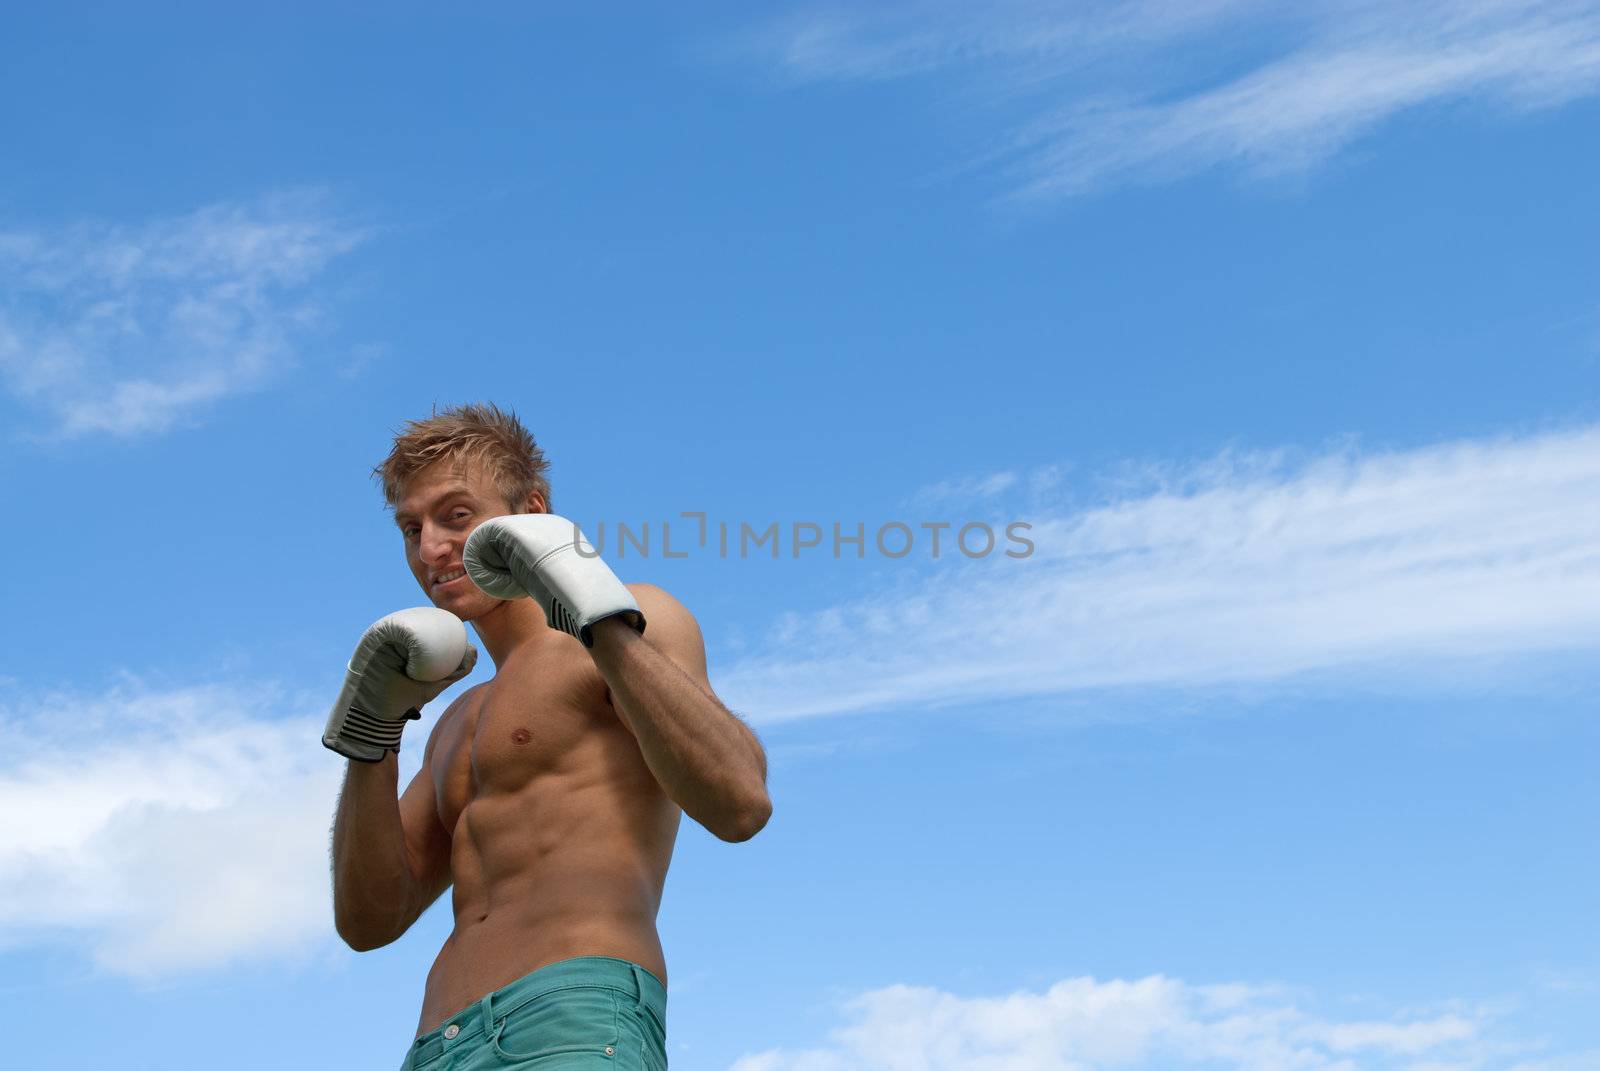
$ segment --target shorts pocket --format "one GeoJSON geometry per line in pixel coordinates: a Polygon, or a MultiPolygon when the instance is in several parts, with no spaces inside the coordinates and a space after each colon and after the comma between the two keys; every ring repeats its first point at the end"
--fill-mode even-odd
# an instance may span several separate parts
{"type": "Polygon", "coordinates": [[[667,1071],[667,1060],[665,1048],[665,1029],[649,1008],[635,1004],[631,1009],[631,1023],[638,1036],[641,1063],[644,1071],[667,1071]]]}
{"type": "Polygon", "coordinates": [[[619,1037],[617,991],[608,988],[592,986],[577,986],[545,993],[496,1020],[491,1036],[492,1047],[498,1056],[519,1066],[529,1065],[547,1059],[586,1053],[609,1058],[614,1054],[619,1037]]]}

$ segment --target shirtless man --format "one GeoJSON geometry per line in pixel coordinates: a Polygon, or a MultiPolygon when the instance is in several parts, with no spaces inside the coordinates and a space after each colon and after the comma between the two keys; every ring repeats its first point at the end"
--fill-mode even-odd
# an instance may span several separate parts
{"type": "Polygon", "coordinates": [[[353,950],[366,951],[394,942],[452,884],[454,927],[428,974],[416,1038],[402,1071],[477,1071],[489,1068],[665,1070],[666,967],[655,921],[682,812],[727,842],[748,840],[771,816],[764,751],[754,734],[718,701],[709,685],[702,637],[693,617],[666,592],[646,584],[623,585],[575,539],[572,525],[550,515],[544,457],[516,417],[493,406],[468,405],[408,425],[377,470],[403,540],[407,564],[435,607],[403,611],[373,626],[358,648],[323,742],[350,758],[334,824],[332,860],[336,928],[353,950]],[[495,666],[493,679],[470,688],[441,715],[425,745],[421,770],[399,794],[397,755],[401,729],[418,707],[470,672],[475,656],[458,621],[470,622],[495,666]]]}

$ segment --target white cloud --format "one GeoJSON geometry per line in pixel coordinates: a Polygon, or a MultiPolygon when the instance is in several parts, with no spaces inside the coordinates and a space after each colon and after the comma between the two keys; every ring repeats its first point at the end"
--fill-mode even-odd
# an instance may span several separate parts
{"type": "Polygon", "coordinates": [[[1116,54],[1185,37],[1251,14],[1266,6],[1257,0],[1090,0],[1069,6],[1038,3],[1034,0],[1005,0],[980,6],[937,0],[917,0],[863,7],[811,5],[778,19],[741,40],[745,49],[776,56],[780,70],[796,81],[873,81],[914,76],[950,68],[977,67],[1017,88],[1056,76],[1064,59],[1078,64],[1092,63],[1097,55],[1116,54]]]}
{"type": "Polygon", "coordinates": [[[918,490],[910,498],[910,504],[927,505],[951,502],[962,503],[993,498],[1015,487],[1020,479],[1017,473],[1010,471],[1002,471],[979,476],[974,476],[941,481],[918,490]]]}
{"type": "Polygon", "coordinates": [[[1020,991],[996,997],[963,997],[929,987],[895,985],[863,993],[843,1003],[844,1022],[819,1047],[771,1050],[745,1055],[729,1071],[851,1071],[867,1067],[889,1071],[1079,1071],[1202,1068],[1212,1071],[1457,1071],[1566,1066],[1564,1060],[1515,1063],[1519,1055],[1530,1056],[1529,1047],[1496,1037],[1491,1017],[1483,1010],[1454,1008],[1374,1019],[1332,1019],[1311,1013],[1278,988],[1240,984],[1196,985],[1158,975],[1135,980],[1065,979],[1042,993],[1020,991]]]}
{"type": "Polygon", "coordinates": [[[1600,642],[1600,429],[1589,428],[1532,437],[1459,442],[1389,454],[1333,453],[1296,464],[1279,457],[1230,457],[1118,487],[1107,502],[1088,508],[1031,507],[1033,556],[896,564],[893,587],[812,613],[786,615],[766,639],[716,677],[719,693],[757,722],[861,710],[1140,686],[1194,687],[1272,681],[1311,671],[1404,670],[1417,683],[1488,660],[1533,652],[1595,652],[1600,642]]]}
{"type": "Polygon", "coordinates": [[[329,262],[362,242],[363,234],[325,218],[309,195],[281,195],[246,204],[217,204],[181,217],[132,226],[80,222],[51,230],[0,230],[0,381],[22,403],[46,414],[53,435],[67,438],[98,434],[125,436],[159,433],[190,419],[223,398],[262,387],[294,360],[296,340],[320,315],[305,290],[329,262]]]}
{"type": "Polygon", "coordinates": [[[0,936],[13,943],[61,936],[85,946],[103,969],[139,977],[221,965],[238,959],[301,952],[332,934],[327,854],[328,831],[343,763],[320,746],[321,720],[307,717],[262,718],[285,705],[283,693],[273,688],[195,687],[161,692],[129,684],[99,696],[59,694],[0,709],[0,936]]]}
{"type": "Polygon", "coordinates": [[[1325,0],[1290,6],[1238,0],[1050,5],[1015,1],[982,5],[930,3],[812,11],[784,19],[757,36],[752,46],[797,80],[877,80],[953,70],[990,106],[1010,108],[1010,136],[982,156],[1007,171],[1014,196],[1034,199],[1073,195],[1110,182],[1160,180],[1223,164],[1263,173],[1298,170],[1315,164],[1398,113],[1441,102],[1487,102],[1515,110],[1553,106],[1600,91],[1600,8],[1585,0],[1325,0]]]}

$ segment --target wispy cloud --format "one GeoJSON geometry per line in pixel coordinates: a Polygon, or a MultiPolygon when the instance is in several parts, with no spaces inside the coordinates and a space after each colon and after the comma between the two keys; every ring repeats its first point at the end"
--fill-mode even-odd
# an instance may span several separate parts
{"type": "Polygon", "coordinates": [[[1031,507],[1033,556],[902,564],[890,588],[813,613],[788,615],[749,653],[716,678],[720,692],[758,723],[854,711],[1147,686],[1184,687],[1275,681],[1308,671],[1404,668],[1413,682],[1472,662],[1533,652],[1595,652],[1600,643],[1600,428],[1458,443],[1394,453],[1340,451],[1300,461],[1270,456],[1227,456],[1184,470],[1151,470],[1117,484],[1098,506],[1031,507]]]}
{"type": "Polygon", "coordinates": [[[1004,497],[1009,499],[1024,493],[1033,501],[1059,487],[1067,473],[1066,465],[1050,464],[1022,472],[1007,470],[942,480],[915,490],[902,503],[909,508],[960,507],[970,512],[975,508],[992,506],[1004,497]]]}
{"type": "Polygon", "coordinates": [[[277,689],[207,686],[160,691],[129,684],[100,695],[57,694],[0,710],[0,937],[9,942],[31,942],[55,936],[83,944],[102,969],[142,977],[225,964],[241,958],[299,952],[331,935],[326,839],[340,771],[339,761],[319,746],[320,720],[309,716],[263,721],[258,712],[282,707],[286,699],[277,689]]]}
{"type": "Polygon", "coordinates": [[[307,288],[334,258],[358,246],[364,234],[323,215],[316,196],[297,194],[206,207],[185,216],[133,225],[82,222],[47,230],[0,230],[0,381],[19,402],[45,415],[46,434],[68,438],[99,434],[130,436],[163,432],[190,419],[223,398],[262,387],[294,360],[296,339],[316,322],[319,312],[307,288]]]}
{"type": "Polygon", "coordinates": [[[912,494],[908,500],[910,504],[927,505],[990,499],[1015,487],[1019,480],[1018,474],[1012,471],[1002,471],[984,475],[945,480],[920,489],[912,494]]]}
{"type": "Polygon", "coordinates": [[[1513,110],[1550,107],[1600,91],[1600,7],[1589,0],[1320,0],[1290,7],[1247,0],[1104,2],[1064,6],[1015,1],[981,5],[926,3],[804,10],[773,23],[746,42],[795,81],[884,80],[949,71],[977,99],[1000,115],[1010,134],[978,151],[978,159],[1003,171],[1012,197],[1038,200],[1081,193],[1108,183],[1159,181],[1217,166],[1236,166],[1258,175],[1301,170],[1318,163],[1397,114],[1426,105],[1469,101],[1513,110]]]}
{"type": "Polygon", "coordinates": [[[1281,988],[1243,984],[1197,985],[1158,975],[1135,980],[1065,979],[1041,993],[1022,991],[995,997],[963,997],[934,988],[897,985],[865,992],[843,1003],[845,1021],[817,1048],[769,1050],[744,1056],[729,1071],[848,1071],[868,1067],[894,1071],[1077,1071],[1199,1068],[1235,1071],[1500,1071],[1576,1068],[1596,1053],[1540,1056],[1540,1048],[1511,1041],[1486,1010],[1462,1006],[1375,1019],[1331,1018],[1313,1013],[1281,988]]]}

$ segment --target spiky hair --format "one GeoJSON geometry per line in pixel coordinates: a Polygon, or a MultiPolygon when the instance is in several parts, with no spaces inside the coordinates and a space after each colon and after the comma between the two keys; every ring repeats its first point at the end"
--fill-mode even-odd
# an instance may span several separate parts
{"type": "Polygon", "coordinates": [[[530,494],[537,492],[550,510],[550,489],[546,473],[550,463],[515,413],[490,403],[470,403],[433,411],[428,418],[409,421],[396,436],[390,454],[373,471],[391,508],[396,505],[404,483],[424,468],[446,458],[483,464],[511,508],[520,509],[530,494]]]}

